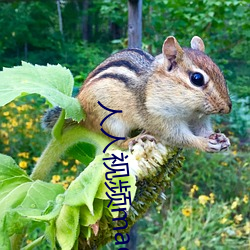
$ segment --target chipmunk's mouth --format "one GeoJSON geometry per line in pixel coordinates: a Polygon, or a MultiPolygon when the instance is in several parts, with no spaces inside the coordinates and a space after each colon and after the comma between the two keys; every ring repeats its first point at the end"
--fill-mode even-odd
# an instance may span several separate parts
{"type": "Polygon", "coordinates": [[[207,102],[204,106],[204,111],[205,111],[204,113],[208,115],[211,114],[226,114],[230,113],[232,108],[232,104],[231,101],[227,103],[220,103],[222,104],[218,107],[214,107],[212,106],[208,103],[207,102]]]}

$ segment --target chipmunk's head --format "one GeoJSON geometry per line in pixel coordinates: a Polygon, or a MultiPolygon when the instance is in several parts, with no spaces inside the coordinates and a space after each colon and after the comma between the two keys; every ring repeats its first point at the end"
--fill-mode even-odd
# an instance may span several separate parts
{"type": "MultiPolygon", "coordinates": [[[[225,114],[230,112],[232,106],[227,87],[224,77],[217,65],[204,53],[205,47],[201,38],[197,36],[194,36],[191,41],[191,48],[181,48],[175,37],[171,36],[165,40],[162,49],[161,61],[163,66],[162,74],[165,74],[169,78],[173,79],[171,87],[175,88],[173,83],[177,84],[180,91],[184,96],[182,98],[190,99],[196,111],[206,114],[224,113],[225,114]]],[[[189,104],[188,100],[186,100],[189,104]]]]}

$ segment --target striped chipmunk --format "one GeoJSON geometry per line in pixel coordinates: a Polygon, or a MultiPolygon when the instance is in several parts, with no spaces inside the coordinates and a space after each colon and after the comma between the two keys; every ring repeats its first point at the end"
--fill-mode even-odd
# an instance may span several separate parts
{"type": "MultiPolygon", "coordinates": [[[[98,103],[99,100],[105,107],[116,110],[122,110],[122,113],[116,113],[105,120],[102,127],[108,133],[114,136],[128,138],[120,146],[125,148],[139,139],[152,139],[165,145],[196,148],[208,152],[219,152],[227,149],[230,145],[229,139],[223,134],[214,132],[210,121],[210,114],[226,114],[230,112],[232,106],[225,80],[218,66],[204,53],[205,47],[202,39],[195,35],[191,41],[191,48],[181,48],[175,37],[170,36],[164,41],[161,54],[155,57],[140,49],[126,49],[112,55],[94,69],[87,77],[77,97],[86,113],[86,120],[81,124],[91,130],[100,132],[100,123],[110,112],[103,109],[98,103]],[[134,138],[129,138],[132,130],[142,130],[141,134],[134,138]]],[[[43,121],[51,126],[56,122],[50,120],[56,120],[60,112],[60,107],[56,110],[47,112],[43,121]]]]}

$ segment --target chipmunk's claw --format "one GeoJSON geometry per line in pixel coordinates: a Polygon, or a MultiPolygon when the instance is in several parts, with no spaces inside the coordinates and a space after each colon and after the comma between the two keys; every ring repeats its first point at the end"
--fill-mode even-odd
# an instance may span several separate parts
{"type": "Polygon", "coordinates": [[[133,146],[138,143],[143,147],[144,147],[146,141],[148,141],[155,142],[156,144],[156,140],[155,137],[152,136],[148,134],[143,134],[136,136],[134,139],[129,142],[129,150],[132,151],[133,146]]]}
{"type": "Polygon", "coordinates": [[[224,134],[220,133],[214,133],[209,136],[209,152],[215,152],[226,151],[230,146],[230,142],[229,140],[224,134]]]}

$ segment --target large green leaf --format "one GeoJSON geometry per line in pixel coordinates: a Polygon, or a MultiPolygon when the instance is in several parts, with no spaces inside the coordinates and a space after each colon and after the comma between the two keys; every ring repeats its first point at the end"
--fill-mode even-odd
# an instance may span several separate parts
{"type": "MultiPolygon", "coordinates": [[[[43,182],[39,180],[35,181],[31,180],[24,171],[20,169],[11,157],[4,155],[0,155],[0,202],[1,206],[0,213],[0,249],[9,249],[9,237],[15,233],[21,233],[24,227],[30,224],[31,220],[39,220],[35,218],[41,216],[45,213],[50,214],[47,221],[50,219],[55,219],[58,215],[61,209],[63,199],[57,198],[58,194],[64,193],[64,189],[61,185],[43,182]]],[[[45,220],[40,220],[43,224],[45,220]]]]}
{"type": "Polygon", "coordinates": [[[95,224],[98,220],[100,220],[103,214],[103,200],[99,199],[95,199],[93,203],[93,214],[90,213],[89,209],[85,205],[80,208],[80,225],[83,226],[87,226],[95,224]]]}
{"type": "Polygon", "coordinates": [[[52,201],[56,199],[57,195],[62,193],[64,192],[64,188],[60,185],[56,184],[43,182],[39,180],[33,182],[28,191],[25,198],[24,199],[20,205],[20,207],[27,209],[25,210],[32,209],[36,209],[41,211],[42,212],[47,206],[48,201],[52,200],[52,201]]]}
{"type": "Polygon", "coordinates": [[[59,106],[65,110],[66,114],[66,118],[71,118],[74,120],[79,121],[83,119],[84,117],[83,111],[80,104],[76,98],[71,97],[73,89],[74,80],[72,75],[70,71],[64,67],[60,65],[49,65],[45,66],[33,65],[22,61],[22,66],[17,66],[13,68],[4,68],[2,72],[0,72],[0,107],[8,103],[13,100],[17,97],[23,95],[36,93],[44,97],[54,106],[59,106]]]}
{"type": "Polygon", "coordinates": [[[75,144],[71,147],[68,149],[66,153],[73,158],[78,160],[86,165],[87,165],[91,162],[92,162],[95,157],[96,149],[94,146],[94,145],[88,143],[82,142],[78,142],[80,143],[75,144]]]}
{"type": "Polygon", "coordinates": [[[18,176],[16,177],[12,177],[5,180],[1,180],[0,183],[0,200],[6,196],[14,189],[18,186],[26,182],[30,182],[31,180],[26,176],[18,176]]]}
{"type": "Polygon", "coordinates": [[[87,205],[88,208],[93,215],[93,203],[100,183],[105,181],[105,168],[103,165],[103,155],[99,155],[91,163],[71,184],[68,189],[65,193],[65,198],[64,203],[71,206],[78,206],[87,205]]]}
{"type": "Polygon", "coordinates": [[[78,236],[79,232],[79,227],[80,227],[79,223],[79,219],[80,209],[79,207],[64,205],[61,211],[59,216],[56,221],[56,236],[59,243],[62,249],[67,250],[71,250],[73,247],[78,236]]]}
{"type": "MultiPolygon", "coordinates": [[[[0,181],[3,180],[5,180],[9,178],[20,176],[24,176],[28,177],[26,173],[18,166],[14,160],[14,159],[9,156],[2,154],[0,154],[0,181]]],[[[3,190],[1,189],[0,189],[1,192],[3,190]]]]}

